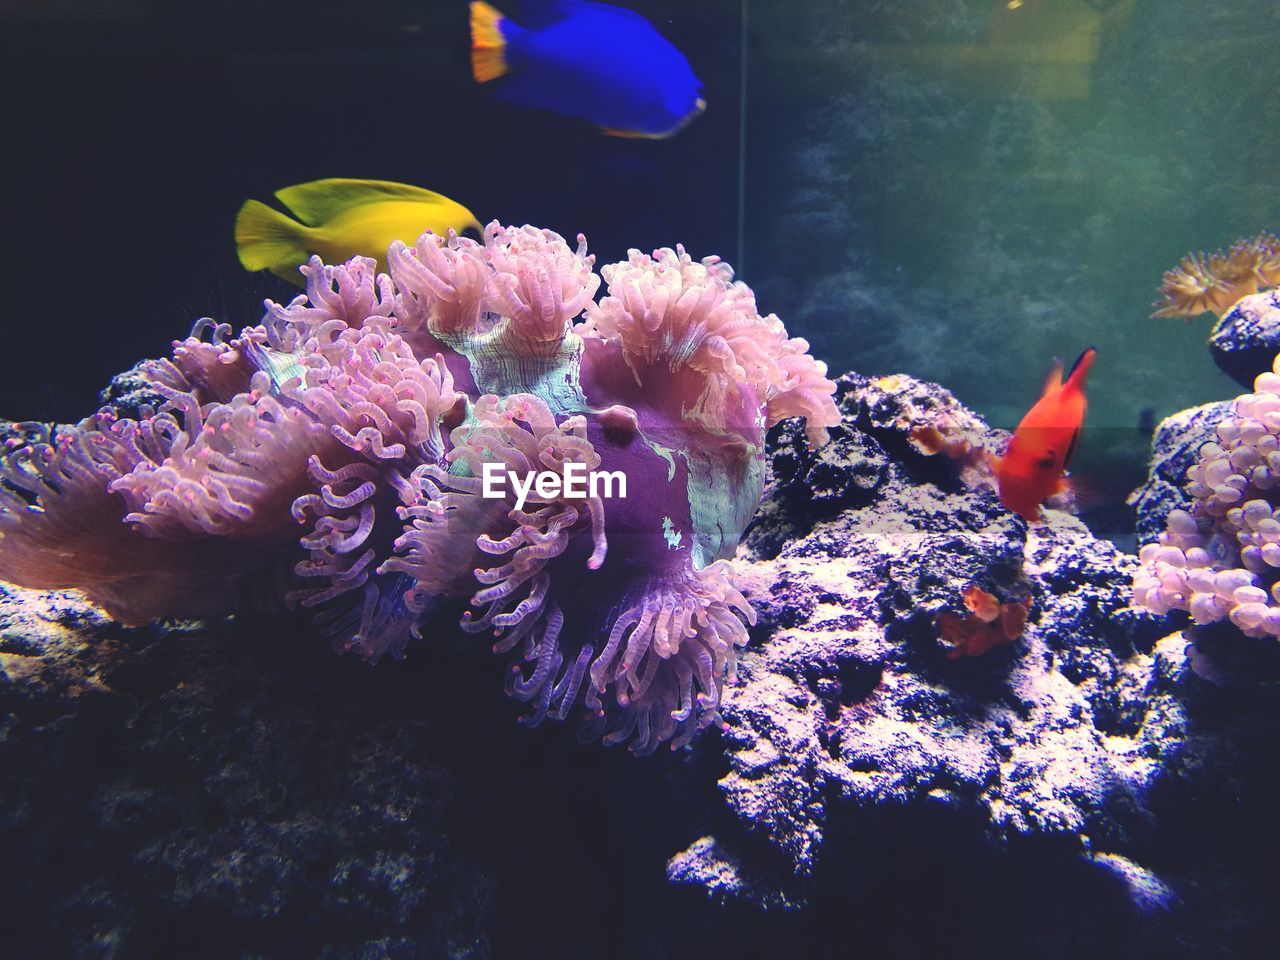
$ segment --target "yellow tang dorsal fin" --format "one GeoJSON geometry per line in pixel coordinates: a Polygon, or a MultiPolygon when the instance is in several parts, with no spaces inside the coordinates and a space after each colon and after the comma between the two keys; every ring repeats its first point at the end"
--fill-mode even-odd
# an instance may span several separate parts
{"type": "Polygon", "coordinates": [[[447,197],[429,190],[411,185],[387,181],[335,178],[329,178],[291,186],[277,190],[274,196],[307,226],[316,226],[324,223],[354,206],[382,201],[395,200],[438,204],[452,202],[447,197]]]}

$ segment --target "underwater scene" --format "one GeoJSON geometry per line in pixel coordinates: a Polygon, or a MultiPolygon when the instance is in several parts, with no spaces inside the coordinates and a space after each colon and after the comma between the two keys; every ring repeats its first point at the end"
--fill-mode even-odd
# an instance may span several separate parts
{"type": "Polygon", "coordinates": [[[938,957],[1249,959],[1276,955],[1280,889],[1280,192],[1279,7],[1273,0],[490,0],[205,0],[13,0],[0,5],[8,350],[0,419],[0,958],[71,958],[938,957]]]}

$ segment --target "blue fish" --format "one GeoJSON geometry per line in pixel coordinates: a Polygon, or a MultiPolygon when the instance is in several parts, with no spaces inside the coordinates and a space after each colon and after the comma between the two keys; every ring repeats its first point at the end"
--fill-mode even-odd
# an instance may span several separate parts
{"type": "Polygon", "coordinates": [[[685,57],[644,18],[629,10],[585,0],[551,0],[536,4],[542,14],[536,26],[521,26],[486,2],[471,2],[472,72],[477,82],[484,83],[502,78],[497,94],[509,103],[586,119],[614,136],[667,138],[680,130],[705,109],[700,83],[685,57]]]}

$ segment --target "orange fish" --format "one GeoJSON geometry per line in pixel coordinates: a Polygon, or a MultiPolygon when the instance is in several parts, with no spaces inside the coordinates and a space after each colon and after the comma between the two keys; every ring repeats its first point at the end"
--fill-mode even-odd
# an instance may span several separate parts
{"type": "Polygon", "coordinates": [[[1083,384],[1096,355],[1096,348],[1090,347],[1081,354],[1064,383],[1061,362],[1055,363],[1041,397],[1019,423],[1003,457],[994,462],[1002,504],[1030,522],[1038,521],[1040,503],[1068,489],[1063,473],[1076,449],[1087,405],[1083,384]]]}

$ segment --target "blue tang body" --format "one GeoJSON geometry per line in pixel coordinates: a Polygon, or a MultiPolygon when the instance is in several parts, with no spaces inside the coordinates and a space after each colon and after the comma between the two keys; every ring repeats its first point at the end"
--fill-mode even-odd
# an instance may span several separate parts
{"type": "Polygon", "coordinates": [[[480,82],[500,78],[497,94],[509,103],[582,118],[615,135],[657,138],[675,133],[704,109],[700,83],[685,57],[642,16],[619,7],[582,0],[558,0],[540,4],[537,27],[524,27],[486,3],[472,3],[473,71],[480,82]]]}

